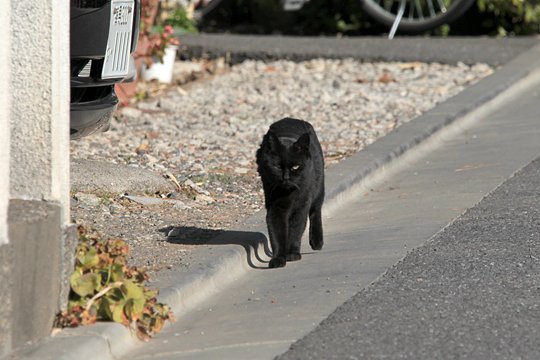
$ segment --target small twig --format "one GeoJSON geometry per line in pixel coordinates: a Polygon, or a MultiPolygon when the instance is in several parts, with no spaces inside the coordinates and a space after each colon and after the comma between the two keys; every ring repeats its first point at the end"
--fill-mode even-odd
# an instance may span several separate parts
{"type": "Polygon", "coordinates": [[[172,173],[168,172],[167,171],[166,175],[176,186],[178,191],[182,190],[181,189],[181,186],[176,178],[172,173]]]}
{"type": "Polygon", "coordinates": [[[88,311],[91,307],[95,301],[104,295],[109,291],[114,288],[120,287],[122,284],[122,282],[116,282],[112,284],[103,289],[99,292],[93,297],[89,300],[85,308],[85,311],[88,311]]]}

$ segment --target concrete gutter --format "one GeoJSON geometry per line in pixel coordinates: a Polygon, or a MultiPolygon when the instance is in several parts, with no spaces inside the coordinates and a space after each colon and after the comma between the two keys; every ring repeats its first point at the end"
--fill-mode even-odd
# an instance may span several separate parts
{"type": "MultiPolygon", "coordinates": [[[[327,198],[325,204],[325,212],[338,207],[342,196],[352,188],[360,186],[371,178],[379,176],[390,166],[398,166],[410,151],[428,143],[442,132],[456,126],[464,119],[476,117],[480,113],[486,112],[510,98],[530,80],[539,76],[540,62],[540,45],[536,45],[510,61],[495,73],[419,117],[403,125],[357,154],[341,162],[327,171],[327,198]]],[[[250,267],[267,266],[268,253],[264,214],[260,213],[247,220],[239,231],[228,231],[210,241],[209,246],[194,252],[194,263],[200,264],[188,272],[171,274],[168,279],[156,282],[162,290],[159,300],[170,304],[178,319],[206,298],[218,292],[242,276],[250,267]]],[[[118,359],[141,344],[125,327],[117,324],[102,323],[95,326],[66,330],[54,337],[50,337],[33,346],[25,348],[15,354],[15,358],[32,359],[118,359]]]]}

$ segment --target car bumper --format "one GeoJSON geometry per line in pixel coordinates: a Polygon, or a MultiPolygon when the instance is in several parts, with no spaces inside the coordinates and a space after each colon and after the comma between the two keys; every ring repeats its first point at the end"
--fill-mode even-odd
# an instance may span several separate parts
{"type": "MultiPolygon", "coordinates": [[[[119,103],[113,88],[116,83],[133,81],[136,77],[136,67],[131,53],[135,50],[138,34],[140,7],[140,0],[112,0],[94,0],[90,1],[74,0],[71,7],[71,110],[70,129],[71,139],[77,139],[90,134],[108,129],[111,116],[119,103]],[[126,13],[134,12],[132,24],[122,30],[113,30],[111,8],[126,11],[129,6],[131,10],[126,13]],[[112,58],[106,54],[118,53],[117,49],[125,49],[124,58],[112,58]],[[114,43],[111,39],[123,38],[122,43],[114,43]],[[116,65],[111,67],[110,62],[114,64],[124,64],[118,69],[116,65]]],[[[121,23],[130,24],[121,17],[121,23]]],[[[118,19],[115,16],[114,20],[116,25],[118,19]]]]}
{"type": "Polygon", "coordinates": [[[70,135],[71,139],[78,139],[90,135],[94,133],[108,130],[110,125],[110,119],[118,104],[118,99],[114,92],[114,86],[110,86],[110,92],[104,96],[98,99],[89,101],[84,101],[71,104],[70,121],[70,135]]]}

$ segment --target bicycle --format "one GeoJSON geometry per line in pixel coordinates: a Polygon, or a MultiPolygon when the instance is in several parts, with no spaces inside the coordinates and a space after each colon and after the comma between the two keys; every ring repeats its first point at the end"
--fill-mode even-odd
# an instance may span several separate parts
{"type": "MultiPolygon", "coordinates": [[[[433,29],[444,24],[447,24],[457,19],[461,16],[471,7],[475,0],[359,0],[364,11],[376,21],[390,28],[388,37],[392,40],[398,30],[405,33],[414,34],[433,29]]],[[[196,13],[197,17],[202,18],[215,9],[222,0],[200,0],[196,13]]],[[[286,11],[299,11],[309,0],[281,0],[282,8],[286,11]]]]}

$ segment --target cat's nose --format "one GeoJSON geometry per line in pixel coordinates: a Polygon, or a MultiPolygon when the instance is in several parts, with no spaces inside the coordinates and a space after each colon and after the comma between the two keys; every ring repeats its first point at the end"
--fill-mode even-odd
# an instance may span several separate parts
{"type": "Polygon", "coordinates": [[[290,178],[289,172],[288,171],[284,171],[283,174],[283,179],[285,180],[289,180],[290,178]]]}

